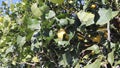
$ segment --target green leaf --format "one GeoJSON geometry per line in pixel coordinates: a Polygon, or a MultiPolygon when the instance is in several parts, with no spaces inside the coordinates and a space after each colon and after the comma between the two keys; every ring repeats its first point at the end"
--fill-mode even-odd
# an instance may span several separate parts
{"type": "Polygon", "coordinates": [[[39,62],[39,60],[37,56],[35,56],[32,58],[32,62],[39,62]]]}
{"type": "Polygon", "coordinates": [[[106,2],[106,0],[102,0],[102,3],[105,4],[106,2]]]}
{"type": "Polygon", "coordinates": [[[13,11],[14,11],[15,7],[14,8],[14,4],[10,4],[10,10],[13,11]]]}
{"type": "Polygon", "coordinates": [[[14,52],[15,47],[13,45],[11,46],[6,50],[6,54],[11,53],[9,52],[14,52]]]}
{"type": "Polygon", "coordinates": [[[26,37],[21,37],[23,36],[18,35],[17,39],[17,43],[21,48],[26,42],[26,37]]]}
{"type": "Polygon", "coordinates": [[[50,37],[54,35],[52,30],[50,30],[49,35],[50,37]]]}
{"type": "Polygon", "coordinates": [[[116,65],[120,64],[120,60],[117,61],[117,63],[116,61],[114,66],[118,66],[116,65]]]}
{"type": "Polygon", "coordinates": [[[73,19],[67,18],[65,19],[69,19],[68,20],[70,24],[74,24],[75,20],[73,19]]]}
{"type": "Polygon", "coordinates": [[[59,47],[60,46],[62,45],[63,46],[67,46],[69,43],[69,41],[65,41],[59,40],[57,42],[59,47]]]}
{"type": "Polygon", "coordinates": [[[112,18],[116,16],[119,12],[120,11],[112,11],[112,18]]]}
{"type": "Polygon", "coordinates": [[[78,62],[77,65],[76,64],[75,68],[80,68],[80,64],[78,62]]]}
{"type": "Polygon", "coordinates": [[[66,68],[67,65],[69,68],[70,63],[71,65],[72,59],[72,58],[70,54],[68,53],[64,53],[66,54],[62,54],[62,58],[59,63],[59,65],[63,65],[64,68],[66,68]]]}
{"type": "Polygon", "coordinates": [[[46,15],[46,19],[48,19],[52,18],[56,15],[54,11],[50,10],[48,14],[46,15]]]}
{"type": "Polygon", "coordinates": [[[97,46],[99,45],[94,45],[92,46],[87,48],[86,50],[92,50],[96,53],[94,54],[98,54],[100,51],[99,47],[97,46]]]}
{"type": "Polygon", "coordinates": [[[31,9],[32,12],[35,17],[40,17],[42,15],[42,11],[37,7],[37,3],[33,3],[35,4],[32,4],[31,9]]]}
{"type": "Polygon", "coordinates": [[[40,29],[41,27],[40,26],[40,22],[36,19],[34,19],[28,18],[27,24],[29,25],[27,27],[31,29],[31,30],[40,29]]]}
{"type": "Polygon", "coordinates": [[[70,32],[68,35],[69,37],[69,41],[73,38],[75,33],[70,32]]]}
{"type": "Polygon", "coordinates": [[[95,15],[91,13],[82,11],[79,11],[77,14],[77,15],[79,19],[82,23],[82,25],[90,26],[90,25],[94,24],[94,19],[95,15]]]}
{"type": "Polygon", "coordinates": [[[112,65],[114,61],[114,50],[111,50],[113,51],[108,54],[108,59],[107,57],[108,62],[112,65]]]}
{"type": "Polygon", "coordinates": [[[49,7],[45,4],[41,4],[43,5],[39,7],[42,12],[45,13],[49,11],[49,7]]]}
{"type": "Polygon", "coordinates": [[[16,65],[16,61],[14,59],[12,62],[13,65],[16,65]]]}
{"type": "Polygon", "coordinates": [[[62,26],[67,25],[68,24],[68,20],[66,19],[60,19],[59,22],[60,22],[59,25],[62,26]]]}
{"type": "Polygon", "coordinates": [[[100,59],[96,59],[95,62],[91,63],[92,64],[88,64],[83,68],[100,68],[101,60],[100,59]]]}
{"type": "Polygon", "coordinates": [[[112,9],[108,8],[110,9],[100,8],[98,12],[100,16],[100,17],[96,24],[99,25],[103,25],[110,21],[110,20],[118,14],[118,11],[112,11],[112,9]]]}
{"type": "Polygon", "coordinates": [[[50,2],[58,4],[61,4],[65,1],[63,0],[50,0],[50,2]]]}

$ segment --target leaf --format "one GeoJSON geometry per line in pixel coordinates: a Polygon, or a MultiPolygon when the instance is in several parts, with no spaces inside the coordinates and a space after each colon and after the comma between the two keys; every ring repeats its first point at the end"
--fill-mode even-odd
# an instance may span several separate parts
{"type": "Polygon", "coordinates": [[[108,62],[112,65],[114,61],[114,50],[111,50],[113,51],[108,54],[108,59],[107,57],[108,62]]]}
{"type": "Polygon", "coordinates": [[[32,62],[39,62],[39,60],[37,56],[36,56],[32,58],[32,62]]]}
{"type": "Polygon", "coordinates": [[[63,0],[50,0],[50,2],[58,4],[61,4],[65,1],[63,0]]]}
{"type": "Polygon", "coordinates": [[[12,62],[13,65],[16,65],[16,61],[14,59],[12,62]]]}
{"type": "Polygon", "coordinates": [[[52,18],[56,15],[54,11],[50,10],[47,16],[46,15],[46,19],[48,19],[52,18]]]}
{"type": "Polygon", "coordinates": [[[59,65],[63,65],[64,68],[66,68],[66,66],[69,66],[71,64],[72,60],[72,58],[70,54],[68,53],[66,53],[62,55],[62,59],[60,60],[59,65]]]}
{"type": "Polygon", "coordinates": [[[75,33],[70,32],[68,35],[69,35],[69,41],[73,38],[75,33]]]}
{"type": "Polygon", "coordinates": [[[42,11],[37,7],[37,3],[33,3],[35,4],[32,4],[31,9],[32,12],[35,17],[40,17],[42,15],[42,11]]]}
{"type": "Polygon", "coordinates": [[[65,46],[66,46],[70,43],[67,41],[58,40],[57,42],[59,47],[60,45],[65,46]]]}
{"type": "Polygon", "coordinates": [[[66,19],[60,19],[59,21],[60,23],[59,24],[60,26],[64,26],[68,24],[68,20],[66,19]]]}
{"type": "Polygon", "coordinates": [[[50,37],[54,35],[52,30],[50,30],[49,35],[50,37]]]}
{"type": "Polygon", "coordinates": [[[15,7],[14,9],[14,4],[10,4],[10,10],[13,11],[14,11],[15,7]]]}
{"type": "Polygon", "coordinates": [[[7,49],[5,53],[7,54],[11,52],[14,52],[15,47],[13,45],[11,46],[7,49]]]}
{"type": "Polygon", "coordinates": [[[84,68],[100,68],[101,61],[100,63],[101,60],[100,59],[96,59],[95,62],[92,63],[85,66],[84,68]]]}
{"type": "Polygon", "coordinates": [[[49,11],[49,7],[45,4],[41,4],[43,5],[39,7],[42,12],[45,13],[49,11]]]}
{"type": "Polygon", "coordinates": [[[80,68],[80,64],[78,62],[77,65],[76,64],[75,68],[80,68]]]}
{"type": "Polygon", "coordinates": [[[119,12],[120,11],[113,11],[112,14],[112,18],[116,16],[119,12]]]}
{"type": "Polygon", "coordinates": [[[84,25],[88,26],[94,24],[94,19],[95,15],[91,13],[82,11],[79,11],[77,14],[77,15],[79,19],[82,23],[82,25],[84,25]]]}
{"type": "Polygon", "coordinates": [[[120,64],[120,60],[117,61],[117,63],[116,61],[114,66],[118,66],[116,65],[120,64]]]}
{"type": "Polygon", "coordinates": [[[65,19],[69,19],[68,20],[70,24],[74,24],[75,20],[73,19],[67,18],[65,19]]]}
{"type": "Polygon", "coordinates": [[[21,48],[26,42],[26,37],[21,37],[23,36],[18,35],[17,39],[17,43],[21,48]]]}
{"type": "Polygon", "coordinates": [[[100,51],[98,45],[94,45],[92,46],[87,48],[86,50],[93,50],[97,55],[100,51]]]}
{"type": "Polygon", "coordinates": [[[27,27],[31,29],[32,30],[40,29],[41,27],[40,26],[40,22],[36,19],[34,19],[28,18],[27,24],[29,25],[27,27]]]}
{"type": "Polygon", "coordinates": [[[96,24],[99,25],[103,25],[110,21],[110,20],[118,14],[118,11],[112,11],[112,9],[108,8],[110,9],[100,8],[98,12],[100,16],[100,17],[96,24]]]}
{"type": "Polygon", "coordinates": [[[28,54],[26,57],[26,59],[31,58],[31,55],[28,54]]]}

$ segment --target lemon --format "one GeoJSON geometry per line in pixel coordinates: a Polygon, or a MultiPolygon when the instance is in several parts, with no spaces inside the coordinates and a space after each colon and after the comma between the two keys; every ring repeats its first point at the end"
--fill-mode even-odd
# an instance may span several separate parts
{"type": "Polygon", "coordinates": [[[57,35],[58,39],[62,40],[64,35],[66,34],[66,32],[62,27],[57,33],[57,35]]]}
{"type": "Polygon", "coordinates": [[[94,42],[95,42],[99,43],[101,40],[101,39],[100,35],[97,35],[97,36],[90,39],[94,42]]]}
{"type": "Polygon", "coordinates": [[[89,7],[93,9],[96,8],[96,4],[93,4],[89,7]]]}
{"type": "Polygon", "coordinates": [[[92,50],[91,53],[91,55],[94,55],[95,53],[96,52],[92,50]]]}

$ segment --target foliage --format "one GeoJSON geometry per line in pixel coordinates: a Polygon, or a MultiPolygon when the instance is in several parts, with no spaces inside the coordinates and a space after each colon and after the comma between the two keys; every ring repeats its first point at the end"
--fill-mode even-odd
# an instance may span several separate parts
{"type": "Polygon", "coordinates": [[[23,0],[19,3],[14,4],[10,4],[10,5],[3,1],[0,12],[0,67],[3,68],[57,68],[106,68],[119,67],[120,61],[120,38],[119,40],[120,34],[120,1],[118,0],[112,0],[114,1],[106,0],[23,0]]]}

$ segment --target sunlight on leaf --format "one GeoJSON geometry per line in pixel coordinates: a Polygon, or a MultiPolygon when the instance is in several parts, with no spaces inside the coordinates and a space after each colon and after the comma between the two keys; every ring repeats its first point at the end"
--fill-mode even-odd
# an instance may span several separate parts
{"type": "Polygon", "coordinates": [[[67,19],[60,19],[59,22],[60,22],[59,25],[62,26],[68,25],[68,23],[67,19]]]}
{"type": "Polygon", "coordinates": [[[65,66],[70,66],[68,65],[72,62],[72,58],[70,54],[68,53],[64,53],[66,54],[62,54],[62,57],[60,61],[59,60],[59,64],[63,66],[65,68],[67,67],[65,66]]]}
{"type": "Polygon", "coordinates": [[[29,28],[32,30],[39,29],[41,28],[40,24],[41,22],[36,19],[34,19],[28,18],[28,23],[27,21],[28,27],[29,28]]]}
{"type": "Polygon", "coordinates": [[[100,63],[101,60],[100,59],[96,59],[93,63],[89,64],[88,64],[83,68],[100,68],[101,61],[100,63]]]}
{"type": "Polygon", "coordinates": [[[32,58],[32,62],[39,62],[39,60],[37,56],[36,56],[32,58]]]}
{"type": "Polygon", "coordinates": [[[98,45],[94,45],[92,46],[87,48],[86,50],[93,50],[96,54],[100,52],[98,45]]]}
{"type": "Polygon", "coordinates": [[[26,42],[26,37],[21,37],[23,36],[18,35],[17,39],[17,43],[21,48],[26,42]]]}
{"type": "Polygon", "coordinates": [[[108,62],[112,65],[114,61],[114,50],[111,50],[113,51],[108,54],[108,59],[107,57],[108,62]]]}
{"type": "Polygon", "coordinates": [[[58,4],[61,4],[65,1],[63,0],[50,0],[50,2],[58,4]]]}
{"type": "Polygon", "coordinates": [[[77,14],[77,15],[79,19],[82,23],[84,25],[88,26],[94,24],[94,19],[95,15],[91,13],[82,11],[79,11],[77,14]]]}
{"type": "Polygon", "coordinates": [[[99,25],[103,25],[110,21],[110,20],[118,14],[118,11],[112,11],[112,9],[108,8],[110,9],[100,8],[98,12],[100,16],[100,17],[96,24],[99,25]]]}
{"type": "Polygon", "coordinates": [[[37,3],[34,3],[33,5],[32,3],[31,10],[34,16],[39,17],[42,15],[42,11],[37,7],[37,3]]]}
{"type": "Polygon", "coordinates": [[[50,10],[48,14],[46,15],[46,19],[48,19],[52,18],[56,15],[54,11],[50,10]]]}
{"type": "Polygon", "coordinates": [[[12,62],[13,65],[16,65],[16,61],[14,59],[12,62]]]}
{"type": "Polygon", "coordinates": [[[14,52],[15,47],[13,45],[11,46],[6,50],[6,54],[11,53],[9,52],[14,52]]]}
{"type": "Polygon", "coordinates": [[[80,64],[78,62],[77,65],[76,64],[75,68],[80,68],[80,64]]]}

